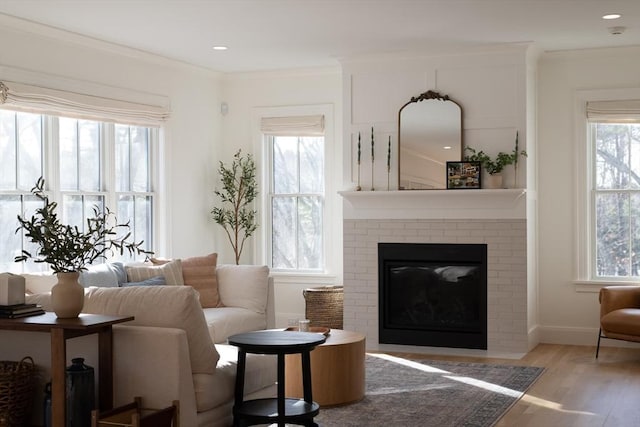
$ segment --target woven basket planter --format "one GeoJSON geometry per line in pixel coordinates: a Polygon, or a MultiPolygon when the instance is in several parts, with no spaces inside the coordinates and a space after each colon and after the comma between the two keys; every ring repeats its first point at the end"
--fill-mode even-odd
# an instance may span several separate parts
{"type": "Polygon", "coordinates": [[[343,329],[343,307],[344,295],[342,286],[324,286],[326,287],[309,288],[304,290],[303,294],[306,303],[305,312],[305,317],[311,321],[310,326],[315,327],[327,327],[333,329],[343,329]]]}
{"type": "Polygon", "coordinates": [[[0,427],[23,427],[27,422],[26,416],[31,414],[32,410],[33,390],[36,367],[31,357],[25,357],[20,362],[10,361],[0,361],[0,427]]]}

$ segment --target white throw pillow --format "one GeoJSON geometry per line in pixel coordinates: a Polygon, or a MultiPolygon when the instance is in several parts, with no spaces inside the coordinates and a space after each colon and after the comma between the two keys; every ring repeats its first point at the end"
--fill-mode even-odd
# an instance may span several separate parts
{"type": "Polygon", "coordinates": [[[269,268],[266,266],[248,265],[218,265],[216,271],[220,298],[224,306],[245,308],[260,314],[264,314],[266,310],[268,291],[268,284],[269,268]]]}

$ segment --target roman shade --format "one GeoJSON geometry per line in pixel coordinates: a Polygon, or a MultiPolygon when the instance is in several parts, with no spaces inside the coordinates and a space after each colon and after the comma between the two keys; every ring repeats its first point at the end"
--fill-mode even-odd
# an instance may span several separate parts
{"type": "Polygon", "coordinates": [[[605,101],[588,101],[586,110],[589,121],[597,121],[601,122],[612,121],[619,122],[623,121],[634,122],[640,121],[640,100],[609,100],[605,101]]]}
{"type": "Polygon", "coordinates": [[[125,124],[158,127],[170,117],[168,107],[141,104],[132,102],[47,88],[8,81],[0,81],[0,108],[5,106],[14,110],[92,120],[125,124]]]}
{"type": "Polygon", "coordinates": [[[261,119],[261,132],[268,135],[289,136],[320,136],[324,135],[324,115],[311,115],[309,116],[275,117],[266,117],[261,119]]]}

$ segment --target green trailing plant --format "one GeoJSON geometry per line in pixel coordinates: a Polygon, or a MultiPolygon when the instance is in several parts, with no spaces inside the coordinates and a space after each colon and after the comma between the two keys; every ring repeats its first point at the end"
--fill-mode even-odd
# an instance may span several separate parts
{"type": "Polygon", "coordinates": [[[223,227],[234,250],[236,264],[238,264],[246,241],[255,231],[258,225],[256,221],[257,211],[250,208],[251,204],[258,195],[256,177],[256,167],[251,155],[243,156],[240,149],[234,156],[230,167],[226,167],[221,160],[219,170],[222,186],[222,190],[216,190],[215,194],[219,197],[224,206],[214,208],[211,212],[213,220],[223,227]]]}
{"type": "Polygon", "coordinates": [[[497,174],[502,172],[507,165],[517,165],[519,156],[528,156],[525,150],[518,151],[518,147],[517,136],[516,139],[516,145],[514,149],[511,153],[499,152],[493,159],[482,150],[478,151],[471,147],[467,146],[464,150],[471,154],[465,154],[465,161],[475,161],[480,162],[483,169],[491,175],[497,174]]]}
{"type": "Polygon", "coordinates": [[[45,193],[45,181],[41,176],[30,192],[45,204],[36,210],[35,214],[29,219],[18,215],[19,226],[16,231],[24,230],[27,239],[38,246],[37,253],[32,253],[24,249],[21,255],[15,257],[14,262],[22,262],[32,259],[37,263],[47,263],[55,273],[76,272],[84,270],[97,259],[103,259],[117,251],[122,255],[125,250],[130,254],[152,254],[142,248],[143,241],[135,243],[127,241],[131,235],[129,231],[121,237],[117,237],[119,231],[129,229],[129,223],[118,223],[117,218],[107,207],[102,212],[97,206],[93,207],[93,218],[87,218],[85,230],[81,230],[76,226],[61,224],[56,211],[57,203],[49,200],[45,193]]]}

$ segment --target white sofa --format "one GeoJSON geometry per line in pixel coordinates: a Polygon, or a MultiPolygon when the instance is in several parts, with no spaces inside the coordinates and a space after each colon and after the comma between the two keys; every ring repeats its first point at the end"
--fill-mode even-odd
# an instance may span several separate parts
{"type": "MultiPolygon", "coordinates": [[[[217,267],[218,290],[223,307],[201,308],[198,292],[189,286],[145,286],[87,289],[83,312],[92,313],[134,315],[135,321],[114,326],[114,405],[120,405],[132,401],[134,396],[142,396],[146,406],[159,408],[169,405],[172,400],[180,400],[181,427],[231,426],[237,355],[235,347],[224,344],[231,334],[273,327],[273,297],[267,268],[263,266],[245,266],[223,265],[217,267]]],[[[40,369],[32,423],[42,425],[42,404],[44,384],[50,377],[49,335],[45,333],[0,331],[0,360],[18,360],[27,355],[32,357],[40,369]]],[[[248,355],[245,389],[245,397],[251,398],[275,396],[276,364],[272,356],[248,355]]],[[[84,357],[87,364],[97,369],[97,337],[93,335],[68,340],[67,358],[84,357]]],[[[40,293],[26,297],[28,301],[36,301],[48,308],[50,294],[40,293]]]]}

